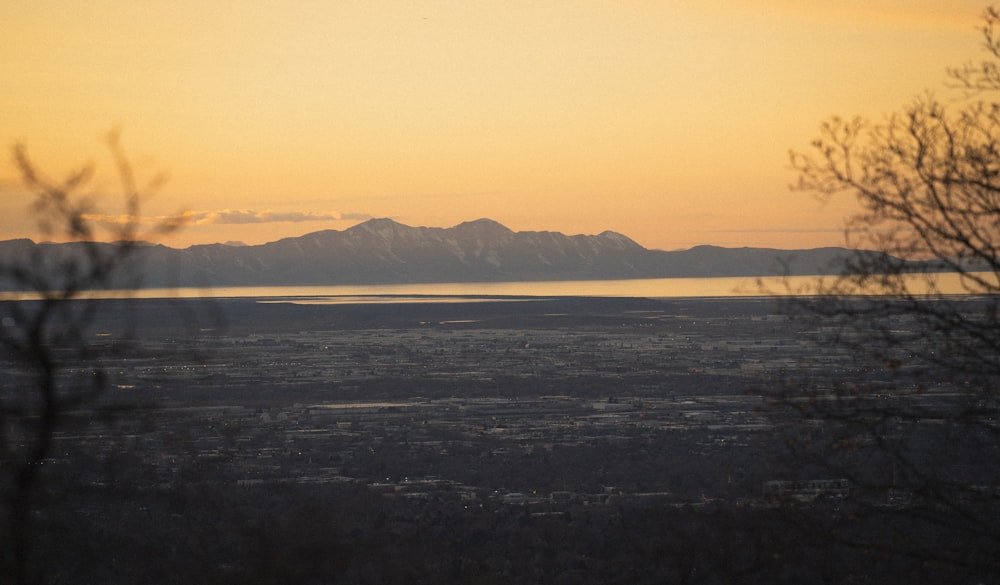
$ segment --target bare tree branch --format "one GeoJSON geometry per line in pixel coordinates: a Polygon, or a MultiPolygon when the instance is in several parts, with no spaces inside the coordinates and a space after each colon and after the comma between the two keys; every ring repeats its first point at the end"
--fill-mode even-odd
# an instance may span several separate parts
{"type": "MultiPolygon", "coordinates": [[[[53,436],[69,411],[92,407],[105,386],[107,375],[97,357],[107,349],[93,345],[89,328],[101,307],[97,302],[82,297],[83,291],[120,286],[141,243],[139,215],[143,194],[139,191],[133,169],[121,146],[119,132],[109,134],[108,146],[116,166],[124,198],[123,207],[129,220],[112,228],[106,235],[112,243],[98,241],[100,227],[88,218],[94,208],[94,198],[80,193],[93,174],[93,165],[88,163],[59,182],[51,180],[35,166],[23,144],[14,145],[12,154],[24,182],[35,197],[31,207],[43,234],[60,237],[74,243],[68,254],[51,247],[33,246],[24,257],[5,258],[0,265],[0,276],[17,284],[20,290],[34,292],[35,300],[4,304],[5,324],[0,330],[0,342],[10,374],[0,381],[0,493],[4,531],[0,536],[0,583],[38,583],[42,567],[30,564],[32,536],[31,518],[43,463],[51,452],[53,436]]],[[[178,228],[183,222],[179,216],[154,227],[150,233],[161,235],[178,228]]],[[[150,184],[156,186],[163,183],[160,177],[150,184]]]]}

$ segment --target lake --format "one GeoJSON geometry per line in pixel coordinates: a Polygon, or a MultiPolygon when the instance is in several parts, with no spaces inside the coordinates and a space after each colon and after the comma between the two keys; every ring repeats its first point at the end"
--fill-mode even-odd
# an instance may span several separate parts
{"type": "MultiPolygon", "coordinates": [[[[581,296],[598,297],[697,298],[730,297],[763,297],[811,294],[820,278],[815,276],[761,277],[674,278],[619,280],[456,283],[362,285],[233,287],[148,289],[129,291],[92,291],[84,294],[88,298],[254,298],[264,302],[333,303],[347,304],[367,303],[503,301],[523,298],[581,296]]],[[[969,294],[956,273],[934,274],[939,293],[949,295],[969,294]]],[[[0,300],[29,300],[33,295],[21,293],[0,293],[0,300]]],[[[915,274],[910,278],[915,290],[922,290],[927,275],[915,274]]]]}

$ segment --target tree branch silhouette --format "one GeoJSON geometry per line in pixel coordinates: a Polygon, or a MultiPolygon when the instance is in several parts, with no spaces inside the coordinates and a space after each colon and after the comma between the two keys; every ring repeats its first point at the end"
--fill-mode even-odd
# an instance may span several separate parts
{"type": "MultiPolygon", "coordinates": [[[[53,438],[69,412],[93,406],[107,383],[107,373],[97,359],[110,349],[94,344],[89,328],[102,306],[85,292],[136,283],[129,271],[137,251],[143,244],[143,238],[162,236],[183,224],[179,216],[141,233],[139,213],[145,191],[138,190],[134,173],[116,130],[107,136],[107,145],[114,161],[122,190],[127,221],[104,229],[89,218],[95,207],[94,197],[81,192],[93,175],[94,164],[87,164],[58,181],[50,179],[33,163],[23,142],[14,145],[12,153],[23,182],[34,197],[31,208],[43,236],[61,238],[73,244],[68,254],[43,245],[31,246],[24,255],[0,260],[0,275],[26,294],[27,300],[4,303],[0,340],[7,372],[0,384],[0,492],[2,496],[4,528],[0,559],[0,580],[10,584],[41,582],[41,568],[31,563],[31,520],[43,467],[51,452],[53,438]]],[[[160,176],[147,186],[151,190],[163,183],[160,176]]]]}
{"type": "Polygon", "coordinates": [[[856,359],[856,374],[848,380],[787,384],[775,396],[776,406],[793,420],[817,421],[825,430],[806,440],[791,439],[792,461],[810,461],[832,476],[850,478],[859,495],[857,514],[896,521],[909,534],[852,533],[849,539],[870,550],[941,564],[980,578],[997,579],[1000,569],[992,559],[1000,558],[1000,425],[1000,321],[1000,100],[1000,40],[997,35],[1000,10],[986,9],[982,31],[987,60],[948,71],[952,88],[961,94],[947,102],[928,92],[881,121],[836,117],[824,122],[808,150],[790,152],[791,167],[799,176],[792,188],[824,199],[853,194],[862,210],[847,222],[847,247],[865,251],[844,258],[840,275],[827,279],[810,291],[816,296],[792,302],[792,308],[824,346],[849,351],[856,359]],[[964,294],[956,296],[944,293],[944,278],[957,278],[964,294]]]}

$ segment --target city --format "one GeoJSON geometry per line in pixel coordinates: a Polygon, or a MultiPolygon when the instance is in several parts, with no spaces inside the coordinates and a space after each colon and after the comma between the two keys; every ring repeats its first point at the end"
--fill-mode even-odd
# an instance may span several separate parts
{"type": "MultiPolygon", "coordinates": [[[[38,523],[57,529],[64,567],[88,567],[78,546],[119,546],[120,565],[87,568],[108,583],[140,575],[152,547],[170,544],[155,560],[224,582],[252,577],[248,556],[264,555],[272,566],[302,556],[338,559],[336,567],[315,567],[316,575],[336,574],[347,582],[460,581],[484,572],[503,582],[529,582],[565,570],[566,555],[583,555],[577,582],[652,582],[710,572],[709,582],[723,582],[739,571],[812,570],[821,562],[830,576],[858,567],[829,562],[831,543],[818,527],[857,523],[851,530],[870,530],[871,518],[858,512],[875,509],[919,535],[914,513],[934,502],[902,480],[906,472],[853,425],[817,419],[830,402],[865,414],[885,411],[889,438],[912,432],[927,444],[941,440],[942,418],[963,403],[959,384],[940,379],[929,386],[926,366],[890,367],[828,342],[831,332],[795,315],[790,302],[764,298],[694,299],[509,298],[428,299],[417,302],[328,303],[313,298],[263,303],[253,299],[105,300],[92,327],[108,383],[95,408],[67,413],[43,468],[48,496],[38,523]],[[556,558],[512,564],[515,533],[524,538],[538,531],[561,530],[556,558]],[[721,533],[741,534],[738,547],[719,552],[721,533]],[[638,548],[627,539],[685,541],[638,548]],[[643,573],[621,572],[622,561],[644,564],[643,573]],[[685,560],[677,556],[687,545],[702,551],[685,560]],[[262,538],[268,543],[263,551],[246,548],[262,538]]],[[[963,482],[962,503],[978,494],[990,502],[999,482],[994,469],[976,465],[978,433],[967,430],[943,452],[933,447],[911,461],[963,482]]],[[[872,579],[909,575],[893,562],[871,568],[872,579]]],[[[9,377],[26,377],[7,364],[9,377]]]]}

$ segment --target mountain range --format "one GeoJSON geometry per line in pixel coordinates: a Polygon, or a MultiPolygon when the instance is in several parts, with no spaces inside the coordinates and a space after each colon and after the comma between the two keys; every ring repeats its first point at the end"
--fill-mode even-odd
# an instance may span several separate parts
{"type": "MultiPolygon", "coordinates": [[[[831,274],[837,272],[837,259],[857,252],[840,248],[789,250],[703,246],[677,251],[650,250],[618,232],[606,231],[596,235],[569,235],[546,231],[513,231],[490,218],[466,222],[450,228],[411,227],[389,219],[373,219],[344,230],[326,230],[258,245],[210,244],[178,249],[153,244],[143,245],[136,256],[143,287],[394,284],[401,283],[602,280],[681,277],[714,277],[831,274]]],[[[0,241],[0,262],[7,264],[18,258],[30,258],[32,254],[45,254],[65,259],[82,252],[81,243],[36,243],[26,239],[0,241]]],[[[0,290],[17,289],[12,282],[0,280],[0,290]]]]}

